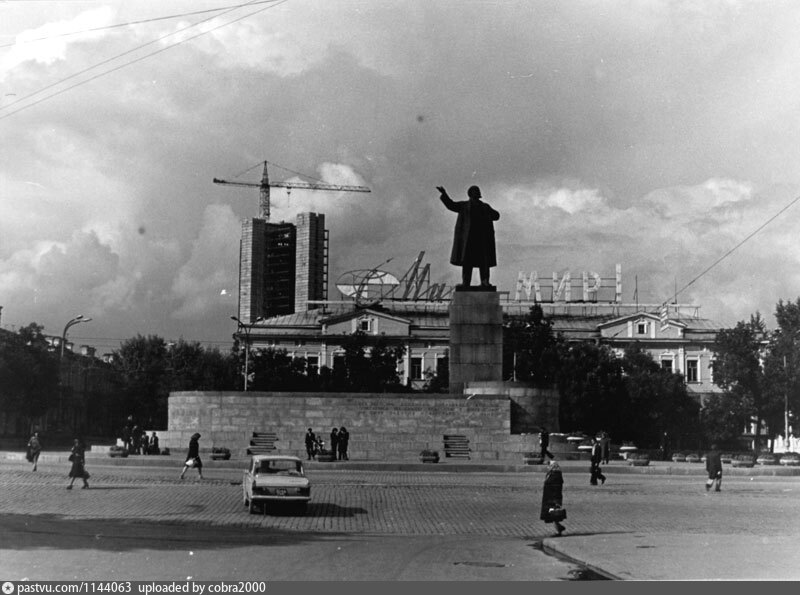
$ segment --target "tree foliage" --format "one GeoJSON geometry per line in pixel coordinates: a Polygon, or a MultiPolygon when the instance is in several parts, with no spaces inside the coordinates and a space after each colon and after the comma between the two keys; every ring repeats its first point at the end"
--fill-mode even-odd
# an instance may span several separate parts
{"type": "Polygon", "coordinates": [[[30,428],[36,418],[43,416],[49,409],[58,406],[58,396],[59,362],[58,356],[48,350],[49,345],[42,334],[43,326],[31,322],[28,326],[19,329],[17,334],[0,334],[0,405],[7,414],[23,416],[30,428]]]}
{"type": "Polygon", "coordinates": [[[540,388],[551,388],[556,382],[563,362],[565,343],[561,336],[554,334],[551,321],[545,317],[541,305],[533,305],[525,317],[509,319],[504,326],[503,347],[503,378],[526,382],[540,388]]]}
{"type": "MultiPolygon", "coordinates": [[[[747,322],[741,321],[733,328],[719,330],[714,345],[715,359],[713,363],[714,383],[723,389],[726,395],[727,409],[741,416],[737,420],[735,415],[729,415],[719,419],[719,423],[726,421],[737,424],[740,433],[748,421],[755,420],[755,440],[756,448],[760,448],[760,434],[762,426],[774,404],[774,393],[766,389],[766,382],[761,360],[765,352],[766,330],[765,323],[757,312],[747,322]]],[[[732,427],[724,432],[733,432],[732,427]]]]}

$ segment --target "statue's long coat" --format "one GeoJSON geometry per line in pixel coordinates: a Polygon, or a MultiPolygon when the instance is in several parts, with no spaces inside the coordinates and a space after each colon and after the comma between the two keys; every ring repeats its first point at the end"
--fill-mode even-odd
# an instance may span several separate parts
{"type": "Polygon", "coordinates": [[[497,265],[496,258],[495,238],[493,222],[500,218],[499,213],[486,203],[476,199],[472,199],[465,201],[454,201],[446,195],[442,194],[440,198],[448,210],[458,213],[454,231],[454,237],[450,261],[452,265],[480,267],[484,266],[493,267],[497,265]]]}

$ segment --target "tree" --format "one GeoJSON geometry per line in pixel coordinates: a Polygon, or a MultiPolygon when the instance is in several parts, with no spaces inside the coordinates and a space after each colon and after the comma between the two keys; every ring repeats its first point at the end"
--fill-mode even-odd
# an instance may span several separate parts
{"type": "Polygon", "coordinates": [[[36,419],[42,417],[48,410],[57,406],[58,393],[59,365],[57,356],[47,350],[48,344],[42,333],[43,326],[32,322],[27,326],[20,329],[16,335],[3,333],[0,337],[0,405],[7,415],[18,415],[26,421],[26,432],[31,431],[36,419]]]}
{"type": "Polygon", "coordinates": [[[247,388],[258,391],[301,391],[313,388],[313,380],[308,377],[306,360],[299,358],[292,358],[285,349],[258,349],[250,359],[249,370],[252,375],[252,381],[247,388]]]}
{"type": "Polygon", "coordinates": [[[765,413],[770,438],[774,438],[777,434],[785,435],[784,414],[791,418],[791,413],[800,410],[800,350],[797,345],[800,340],[800,297],[794,302],[784,302],[780,299],[776,306],[775,317],[779,327],[770,334],[766,355],[763,360],[764,380],[764,389],[767,394],[765,413]]]}
{"type": "Polygon", "coordinates": [[[177,343],[166,344],[167,349],[165,353],[165,380],[169,391],[202,390],[231,390],[235,385],[237,377],[236,359],[233,354],[224,355],[217,349],[207,349],[197,342],[188,342],[180,338],[177,343]]]}
{"type": "Polygon", "coordinates": [[[340,342],[344,353],[339,365],[334,367],[331,379],[333,390],[359,392],[398,392],[407,390],[400,381],[397,369],[405,353],[405,348],[401,346],[390,347],[384,337],[372,338],[362,331],[357,331],[340,342]]]}
{"type": "Polygon", "coordinates": [[[526,382],[540,388],[550,388],[556,382],[562,362],[565,343],[561,337],[554,334],[551,322],[546,318],[540,305],[536,304],[530,308],[529,312],[524,318],[511,318],[504,326],[503,349],[503,378],[526,382]]]}
{"type": "Polygon", "coordinates": [[[630,431],[628,420],[631,413],[627,403],[627,397],[622,374],[623,370],[621,362],[607,346],[581,342],[571,344],[563,351],[557,378],[557,384],[560,395],[559,420],[562,431],[580,431],[592,433],[601,430],[607,431],[618,440],[627,439],[630,431]]]}
{"type": "MultiPolygon", "coordinates": [[[[715,358],[713,364],[714,382],[725,391],[726,398],[732,401],[729,406],[730,411],[739,413],[744,416],[738,420],[740,430],[750,420],[755,421],[755,450],[759,449],[761,445],[760,441],[761,427],[774,403],[774,394],[765,390],[765,378],[761,360],[765,348],[766,332],[765,323],[757,312],[748,322],[740,321],[733,329],[721,329],[717,335],[714,346],[715,358]]],[[[733,419],[729,416],[719,420],[719,423],[734,423],[733,419]]]]}
{"type": "Polygon", "coordinates": [[[118,375],[122,399],[116,416],[121,422],[124,417],[132,414],[138,422],[157,427],[167,427],[167,400],[169,392],[169,379],[167,375],[167,345],[163,338],[155,335],[137,336],[123,342],[118,350],[113,351],[113,365],[118,375]]]}
{"type": "Polygon", "coordinates": [[[626,348],[622,360],[626,398],[627,402],[622,404],[625,409],[618,412],[627,427],[628,436],[638,445],[652,449],[660,445],[663,437],[668,437],[670,442],[679,446],[699,438],[699,405],[687,392],[684,379],[681,375],[661,368],[648,353],[643,350],[640,344],[636,343],[626,348]]]}

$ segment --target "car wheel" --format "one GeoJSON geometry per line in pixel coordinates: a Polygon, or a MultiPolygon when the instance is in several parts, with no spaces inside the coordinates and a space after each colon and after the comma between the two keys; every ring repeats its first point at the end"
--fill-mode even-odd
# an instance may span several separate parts
{"type": "Polygon", "coordinates": [[[307,510],[307,502],[301,502],[296,504],[296,507],[297,513],[302,515],[306,514],[307,510]]]}

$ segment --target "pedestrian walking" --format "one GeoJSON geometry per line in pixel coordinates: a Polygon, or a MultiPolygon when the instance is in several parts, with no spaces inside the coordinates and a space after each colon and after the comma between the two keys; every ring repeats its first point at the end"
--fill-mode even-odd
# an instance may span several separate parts
{"type": "Polygon", "coordinates": [[[197,469],[200,479],[203,479],[202,470],[202,462],[199,455],[199,439],[202,434],[196,433],[191,436],[186,459],[182,471],[180,475],[180,479],[184,479],[184,475],[188,469],[193,467],[197,469]]]}
{"type": "Polygon", "coordinates": [[[334,457],[335,461],[337,457],[338,448],[339,436],[338,437],[339,430],[335,427],[331,430],[330,437],[330,449],[334,457]]]}
{"type": "Polygon", "coordinates": [[[348,447],[349,449],[349,432],[343,425],[339,430],[339,437],[338,456],[339,460],[349,460],[348,447]]]}
{"type": "Polygon", "coordinates": [[[305,436],[305,444],[307,455],[308,460],[313,460],[315,459],[317,444],[317,440],[312,428],[308,428],[307,432],[305,436]]]}
{"type": "Polygon", "coordinates": [[[708,473],[708,479],[705,486],[707,493],[714,484],[714,492],[720,492],[721,490],[722,469],[721,456],[716,444],[713,444],[710,451],[706,454],[706,469],[708,473]]]}
{"type": "Polygon", "coordinates": [[[602,460],[603,464],[609,464],[610,458],[610,448],[611,442],[610,435],[605,431],[601,431],[601,444],[602,460]]]}
{"type": "Polygon", "coordinates": [[[549,451],[549,433],[546,428],[542,426],[540,429],[539,438],[540,449],[542,454],[542,459],[545,456],[552,460],[554,459],[554,455],[549,451]]]}
{"type": "Polygon", "coordinates": [[[566,519],[566,511],[563,506],[563,478],[562,473],[558,464],[555,460],[550,460],[548,470],[545,477],[543,489],[540,517],[547,524],[554,523],[559,536],[565,531],[565,527],[559,522],[566,519]]]}
{"type": "Polygon", "coordinates": [[[141,451],[143,455],[148,455],[150,446],[149,442],[149,438],[146,432],[143,432],[141,439],[141,451]]]}
{"type": "Polygon", "coordinates": [[[85,448],[81,439],[75,438],[73,444],[70,455],[68,460],[71,462],[71,468],[69,474],[70,482],[66,489],[72,490],[75,479],[80,478],[83,480],[83,489],[89,488],[88,480],[90,476],[85,467],[85,448]]]}
{"type": "Polygon", "coordinates": [[[40,437],[38,432],[34,432],[27,445],[27,452],[26,456],[27,460],[33,464],[32,471],[37,471],[38,462],[42,448],[40,437]]]}
{"type": "Polygon", "coordinates": [[[600,440],[596,435],[593,439],[591,454],[591,465],[590,469],[591,473],[590,482],[591,485],[598,485],[598,478],[604,485],[606,478],[602,473],[600,465],[602,461],[602,448],[600,444],[600,440]]]}

